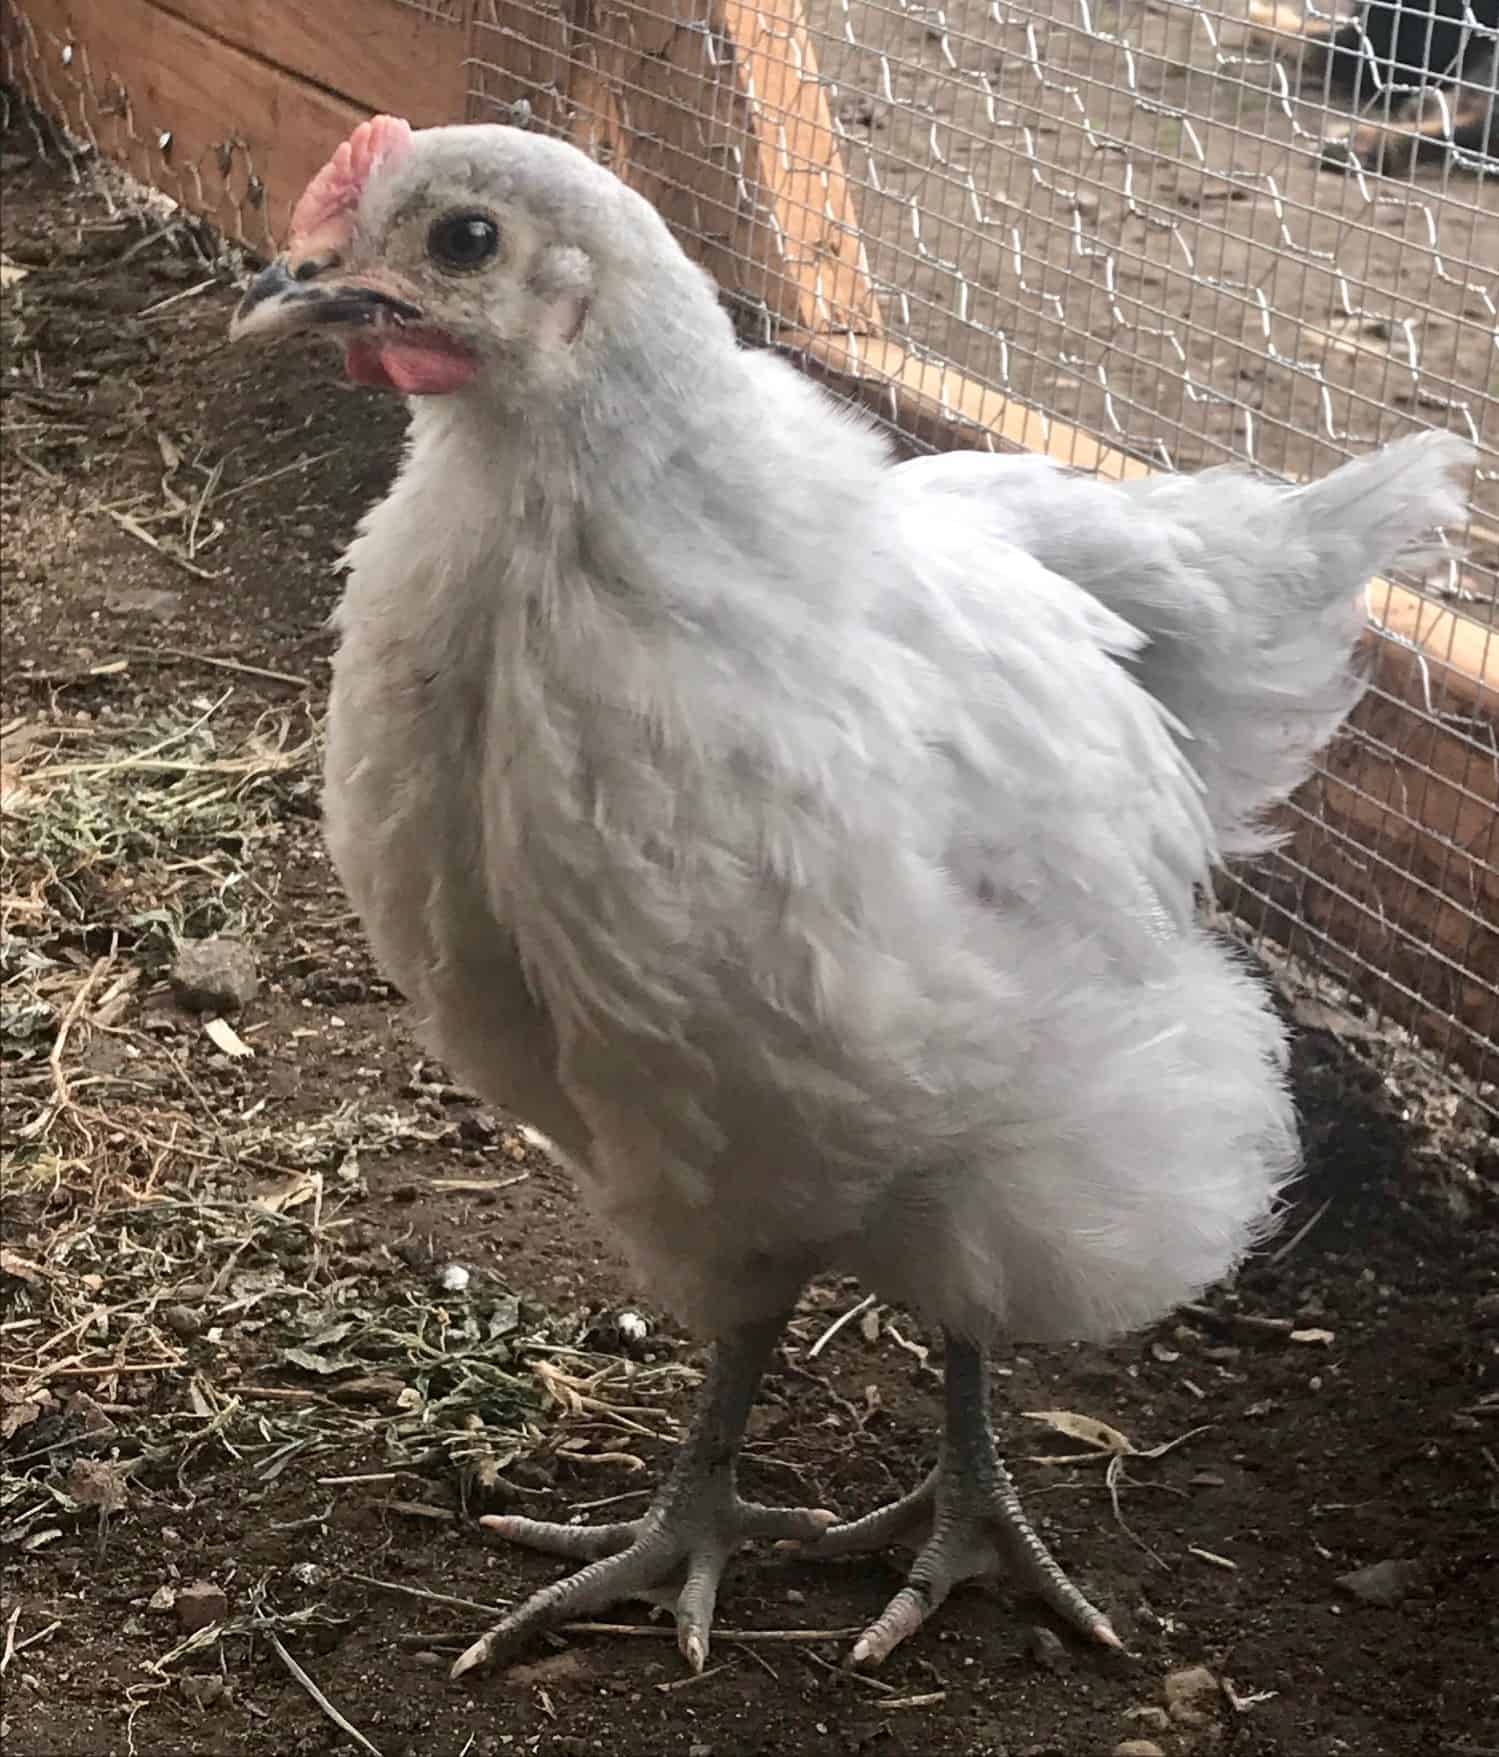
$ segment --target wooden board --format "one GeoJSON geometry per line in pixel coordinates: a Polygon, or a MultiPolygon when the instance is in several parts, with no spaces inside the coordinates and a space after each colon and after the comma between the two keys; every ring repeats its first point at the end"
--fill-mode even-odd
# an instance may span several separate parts
{"type": "Polygon", "coordinates": [[[1380,642],[1371,689],[1324,760],[1327,773],[1309,782],[1286,820],[1291,832],[1286,861],[1266,862],[1249,881],[1269,902],[1249,905],[1228,886],[1224,900],[1254,918],[1276,939],[1343,971],[1352,987],[1480,1078],[1499,1079],[1499,798],[1492,752],[1468,735],[1428,716],[1420,672],[1403,648],[1380,642]]]}
{"type": "Polygon", "coordinates": [[[536,123],[571,138],[601,159],[659,210],[689,254],[738,300],[764,305],[775,322],[813,330],[876,330],[880,315],[814,52],[793,0],[766,0],[759,8],[729,0],[680,0],[669,10],[620,0],[474,0],[469,119],[505,120],[522,100],[536,123]]]}
{"type": "Polygon", "coordinates": [[[855,204],[847,181],[814,48],[798,0],[719,0],[724,34],[732,45],[736,81],[750,109],[757,184],[767,193],[774,216],[773,257],[797,291],[795,323],[814,333],[879,334],[882,324],[855,204]]]}
{"type": "Polygon", "coordinates": [[[395,0],[316,0],[308,5],[285,0],[151,0],[154,5],[274,67],[322,87],[367,110],[402,114],[416,127],[463,121],[466,89],[467,0],[444,18],[395,0]]]}
{"type": "Polygon", "coordinates": [[[270,252],[284,235],[292,204],[335,146],[368,111],[255,57],[142,0],[14,0],[7,12],[5,41],[7,77],[76,133],[143,182],[163,191],[255,251],[270,252]]]}

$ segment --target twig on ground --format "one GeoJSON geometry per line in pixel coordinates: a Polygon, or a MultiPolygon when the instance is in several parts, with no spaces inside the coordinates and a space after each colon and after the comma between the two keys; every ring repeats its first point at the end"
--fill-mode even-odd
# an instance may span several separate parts
{"type": "Polygon", "coordinates": [[[808,1360],[816,1359],[842,1330],[876,1304],[876,1297],[871,1294],[846,1311],[828,1326],[808,1350],[807,1356],[808,1360]]]}
{"type": "Polygon", "coordinates": [[[1234,1311],[1220,1311],[1212,1307],[1195,1303],[1186,1303],[1176,1308],[1180,1313],[1207,1328],[1221,1334],[1243,1334],[1262,1341],[1288,1339],[1295,1326],[1291,1320],[1267,1317],[1234,1311]]]}
{"type": "Polygon", "coordinates": [[[197,578],[212,583],[221,579],[222,575],[205,569],[159,540],[137,520],[129,515],[105,507],[106,514],[130,535],[187,572],[197,578]]]}
{"type": "Polygon", "coordinates": [[[487,1604],[461,1597],[439,1593],[397,1582],[384,1580],[356,1572],[348,1572],[344,1578],[381,1590],[430,1602],[478,1612],[485,1615],[503,1616],[507,1607],[503,1605],[487,1604]]]}
{"type": "Polygon", "coordinates": [[[96,961],[78,990],[60,1024],[48,1060],[54,1095],[51,1108],[16,1131],[17,1139],[29,1140],[42,1133],[60,1116],[71,1108],[72,1100],[68,1079],[62,1061],[69,1036],[100,976],[114,961],[115,953],[112,951],[96,961]]]}
{"type": "Polygon", "coordinates": [[[310,680],[288,673],[215,655],[170,647],[152,648],[132,647],[127,649],[131,654],[160,663],[167,660],[178,660],[283,684],[305,690],[310,687],[310,680]]]}
{"type": "Polygon", "coordinates": [[[1275,1250],[1268,1259],[1269,1266],[1276,1266],[1286,1259],[1303,1241],[1329,1210],[1334,1199],[1329,1195],[1293,1235],[1275,1250]]]}
{"type": "Polygon", "coordinates": [[[4,1640],[3,1653],[0,1653],[0,1676],[3,1676],[8,1669],[15,1652],[15,1636],[22,1609],[21,1604],[17,1603],[13,1609],[7,1621],[4,1640]]]}
{"type": "Polygon", "coordinates": [[[274,1631],[267,1626],[261,1626],[259,1632],[263,1634],[289,1673],[311,1698],[327,1719],[371,1757],[383,1757],[378,1748],[337,1709],[290,1653],[274,1631]]]}

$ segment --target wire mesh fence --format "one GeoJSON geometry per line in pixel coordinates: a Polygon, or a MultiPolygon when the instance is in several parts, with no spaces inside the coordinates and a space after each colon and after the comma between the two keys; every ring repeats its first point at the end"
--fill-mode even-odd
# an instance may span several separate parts
{"type": "MultiPolygon", "coordinates": [[[[1375,687],[1356,724],[1288,813],[1285,850],[1237,876],[1226,900],[1252,928],[1311,958],[1464,1067],[1499,1105],[1499,390],[1499,0],[1362,0],[1345,14],[1253,0],[551,0],[388,0],[458,61],[458,103],[472,120],[513,120],[567,134],[642,189],[719,281],[748,338],[781,348],[874,411],[909,445],[1026,445],[1113,475],[1242,460],[1295,480],[1419,426],[1445,426],[1476,440],[1482,456],[1469,525],[1430,574],[1371,588],[1375,687]]],[[[141,144],[137,174],[210,212],[218,194],[193,196],[192,181],[219,178],[248,242],[275,233],[263,144],[242,130],[186,165],[140,126],[101,49],[31,25],[18,34],[21,82],[77,132],[102,141],[123,115],[141,144]]]]}

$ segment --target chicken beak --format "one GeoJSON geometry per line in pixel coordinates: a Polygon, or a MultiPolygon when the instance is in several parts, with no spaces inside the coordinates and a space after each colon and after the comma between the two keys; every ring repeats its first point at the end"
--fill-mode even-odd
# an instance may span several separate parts
{"type": "Polygon", "coordinates": [[[276,337],[317,326],[334,325],[361,327],[383,319],[406,324],[421,319],[420,308],[378,287],[323,277],[327,269],[314,258],[295,263],[283,255],[260,272],[246,289],[231,321],[230,341],[276,337]]]}

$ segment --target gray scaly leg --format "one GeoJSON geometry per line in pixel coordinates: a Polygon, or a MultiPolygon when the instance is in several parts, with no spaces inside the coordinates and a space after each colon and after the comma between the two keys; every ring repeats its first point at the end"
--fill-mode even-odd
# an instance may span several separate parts
{"type": "Polygon", "coordinates": [[[762,1374],[785,1323],[780,1319],[739,1332],[717,1346],[691,1429],[651,1506],[640,1520],[595,1526],[578,1526],[513,1517],[487,1516],[481,1524],[502,1537],[527,1547],[588,1563],[577,1572],[535,1593],[465,1651],[452,1666],[452,1677],[512,1653],[531,1636],[568,1619],[595,1614],[626,1598],[650,1596],[669,1582],[683,1579],[675,1604],[679,1648],[695,1672],[706,1662],[719,1580],[730,1557],[747,1538],[813,1541],[834,1523],[834,1514],[823,1510],[769,1507],[739,1499],[735,1465],[745,1426],[762,1374]]]}
{"type": "Polygon", "coordinates": [[[998,1455],[991,1422],[988,1361],[981,1347],[946,1337],[945,1426],[941,1462],[921,1486],[898,1501],[856,1521],[834,1526],[803,1552],[813,1557],[845,1555],[883,1547],[919,1528],[927,1533],[903,1588],[856,1641],[850,1657],[854,1665],[878,1665],[934,1613],[957,1583],[996,1571],[1001,1564],[1018,1588],[1036,1595],[1077,1630],[1105,1646],[1123,1646],[1105,1616],[1071,1583],[1028,1520],[1013,1482],[998,1455]]]}

